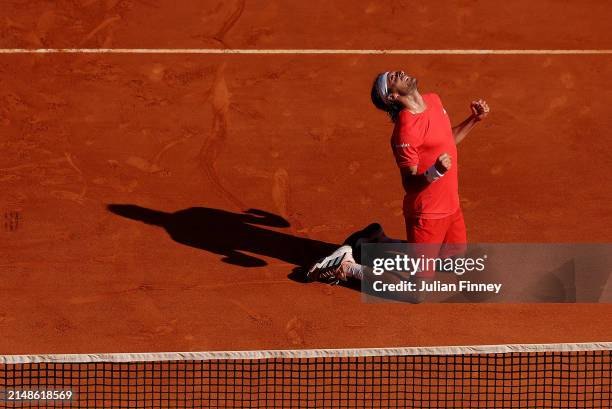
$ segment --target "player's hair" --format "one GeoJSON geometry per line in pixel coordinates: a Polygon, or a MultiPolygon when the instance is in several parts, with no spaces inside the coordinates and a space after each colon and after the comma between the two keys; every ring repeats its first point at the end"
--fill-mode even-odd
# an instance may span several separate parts
{"type": "Polygon", "coordinates": [[[378,93],[377,84],[378,75],[374,80],[371,91],[371,98],[372,102],[377,108],[386,112],[389,116],[392,122],[396,122],[397,119],[401,110],[399,106],[389,101],[384,101],[378,93]]]}

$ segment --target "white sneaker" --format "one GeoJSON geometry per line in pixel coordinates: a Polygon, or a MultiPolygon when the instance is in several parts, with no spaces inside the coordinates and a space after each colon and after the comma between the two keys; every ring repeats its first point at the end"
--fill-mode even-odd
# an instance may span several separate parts
{"type": "Polygon", "coordinates": [[[310,267],[306,275],[307,280],[312,281],[322,281],[333,285],[347,280],[347,272],[351,264],[356,264],[352,254],[352,249],[350,245],[343,245],[328,256],[321,259],[310,267]]]}

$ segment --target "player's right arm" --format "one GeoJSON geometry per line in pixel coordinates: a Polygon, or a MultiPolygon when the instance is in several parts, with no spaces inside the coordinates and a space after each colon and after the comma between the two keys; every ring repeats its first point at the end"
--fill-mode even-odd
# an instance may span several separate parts
{"type": "Polygon", "coordinates": [[[400,168],[403,188],[408,193],[417,193],[427,187],[431,183],[432,183],[438,178],[443,176],[452,166],[452,158],[446,152],[438,157],[434,165],[425,172],[421,174],[417,173],[417,166],[407,166],[400,168]]]}

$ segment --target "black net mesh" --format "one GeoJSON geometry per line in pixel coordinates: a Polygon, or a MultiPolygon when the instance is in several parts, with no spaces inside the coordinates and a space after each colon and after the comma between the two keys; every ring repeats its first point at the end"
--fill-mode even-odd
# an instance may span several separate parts
{"type": "Polygon", "coordinates": [[[612,350],[571,352],[523,352],[449,355],[413,355],[353,357],[242,359],[144,362],[109,362],[0,364],[0,408],[57,407],[90,408],[410,408],[611,408],[612,350]],[[54,400],[49,391],[72,391],[71,400],[54,400]],[[47,391],[48,397],[28,400],[27,392],[47,391]]]}

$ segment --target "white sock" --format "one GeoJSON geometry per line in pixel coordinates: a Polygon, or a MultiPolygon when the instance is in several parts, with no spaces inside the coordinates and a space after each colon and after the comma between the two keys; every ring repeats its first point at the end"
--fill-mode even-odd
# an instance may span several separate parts
{"type": "Polygon", "coordinates": [[[352,277],[356,279],[361,280],[363,279],[363,266],[359,264],[350,262],[352,263],[347,263],[342,267],[346,270],[345,271],[347,277],[352,277]]]}

